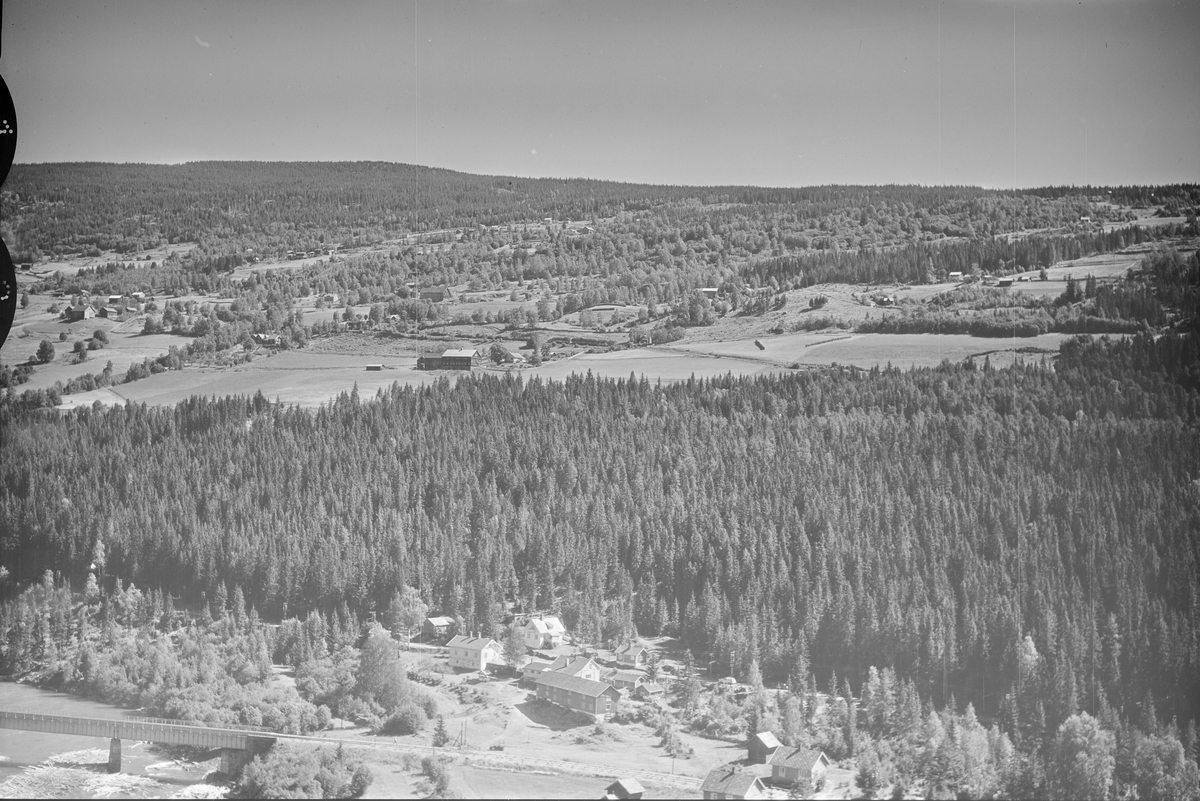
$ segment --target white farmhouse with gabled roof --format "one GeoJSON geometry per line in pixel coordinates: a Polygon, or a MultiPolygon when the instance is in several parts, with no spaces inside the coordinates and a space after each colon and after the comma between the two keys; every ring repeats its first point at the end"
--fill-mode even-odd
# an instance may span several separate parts
{"type": "Polygon", "coordinates": [[[488,637],[456,635],[447,642],[449,666],[478,671],[486,670],[487,664],[496,660],[500,653],[500,647],[494,639],[488,637]]]}
{"type": "Polygon", "coordinates": [[[553,648],[562,645],[567,632],[558,617],[552,616],[530,618],[524,629],[524,642],[526,647],[535,649],[542,648],[553,648]]]}

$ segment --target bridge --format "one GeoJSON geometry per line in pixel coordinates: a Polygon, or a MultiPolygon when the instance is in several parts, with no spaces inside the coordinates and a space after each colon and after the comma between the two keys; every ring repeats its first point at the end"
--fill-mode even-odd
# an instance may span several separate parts
{"type": "Polygon", "coordinates": [[[273,744],[279,735],[271,732],[230,727],[220,728],[163,719],[130,717],[121,719],[87,718],[14,712],[0,710],[0,729],[7,729],[95,737],[110,737],[109,772],[118,772],[120,768],[121,739],[125,739],[191,746],[221,752],[221,771],[230,774],[256,754],[264,752],[273,744]]]}

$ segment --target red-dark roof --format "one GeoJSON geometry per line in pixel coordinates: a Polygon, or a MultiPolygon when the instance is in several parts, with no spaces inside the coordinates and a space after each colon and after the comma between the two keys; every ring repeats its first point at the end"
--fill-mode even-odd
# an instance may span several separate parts
{"type": "Polygon", "coordinates": [[[546,671],[536,676],[536,684],[562,689],[589,697],[598,697],[608,692],[617,692],[612,686],[606,683],[589,680],[555,671],[546,671]]]}
{"type": "Polygon", "coordinates": [[[760,786],[760,790],[765,789],[761,785],[761,780],[754,774],[740,771],[733,767],[722,767],[709,772],[705,778],[701,788],[702,793],[718,793],[724,795],[745,796],[756,784],[760,786]]]}

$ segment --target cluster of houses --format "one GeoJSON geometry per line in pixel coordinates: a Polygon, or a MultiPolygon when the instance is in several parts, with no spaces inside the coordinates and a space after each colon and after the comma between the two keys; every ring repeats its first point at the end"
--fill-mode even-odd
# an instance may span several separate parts
{"type": "Polygon", "coordinates": [[[110,295],[106,298],[93,300],[88,298],[82,298],[76,303],[67,307],[63,312],[63,318],[68,322],[84,321],[97,317],[113,319],[126,314],[135,314],[143,310],[146,299],[145,293],[139,291],[126,295],[110,295]]]}
{"type": "MultiPolygon", "coordinates": [[[[534,616],[527,620],[522,629],[523,645],[532,653],[522,665],[509,665],[511,669],[520,671],[522,682],[535,690],[538,698],[600,721],[617,712],[623,693],[639,700],[653,700],[662,696],[664,688],[644,673],[650,651],[638,642],[625,643],[617,649],[615,666],[602,666],[592,657],[563,655],[546,659],[544,653],[567,644],[568,634],[560,619],[554,616],[534,616]]],[[[473,634],[455,634],[444,642],[450,667],[482,672],[502,660],[502,647],[494,638],[473,634]]],[[[439,641],[451,631],[454,621],[447,617],[430,617],[422,625],[422,640],[439,641]]]]}
{"type": "Polygon", "coordinates": [[[793,787],[798,784],[802,794],[812,792],[821,787],[830,762],[823,752],[802,747],[785,746],[770,732],[758,732],[748,743],[748,757],[744,763],[732,763],[710,771],[701,786],[704,799],[764,799],[772,797],[766,781],[773,787],[793,787]]]}

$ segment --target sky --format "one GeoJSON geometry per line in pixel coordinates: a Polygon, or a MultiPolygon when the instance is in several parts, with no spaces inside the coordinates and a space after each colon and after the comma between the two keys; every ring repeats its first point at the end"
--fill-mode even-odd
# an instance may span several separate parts
{"type": "Polygon", "coordinates": [[[4,0],[0,72],[11,90],[19,124],[16,163],[78,161],[177,163],[202,160],[397,161],[492,175],[593,178],[656,184],[794,186],[833,184],[968,184],[995,188],[1200,182],[1200,2],[1148,0],[736,2],[514,0],[347,2],[276,1],[4,0]]]}

